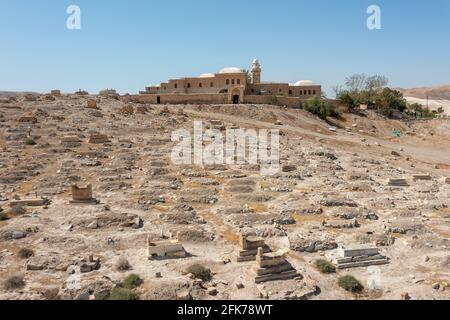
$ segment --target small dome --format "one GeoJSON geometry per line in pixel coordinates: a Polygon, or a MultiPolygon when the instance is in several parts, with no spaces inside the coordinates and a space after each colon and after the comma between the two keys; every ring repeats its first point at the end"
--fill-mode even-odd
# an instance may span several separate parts
{"type": "Polygon", "coordinates": [[[238,68],[233,67],[230,67],[222,69],[219,73],[222,74],[239,73],[242,73],[242,70],[238,68]]]}
{"type": "Polygon", "coordinates": [[[311,86],[316,85],[313,81],[309,80],[302,80],[297,82],[293,85],[296,86],[311,86]]]}
{"type": "Polygon", "coordinates": [[[202,74],[198,77],[201,78],[212,78],[216,76],[212,73],[205,73],[203,74],[202,74]]]}

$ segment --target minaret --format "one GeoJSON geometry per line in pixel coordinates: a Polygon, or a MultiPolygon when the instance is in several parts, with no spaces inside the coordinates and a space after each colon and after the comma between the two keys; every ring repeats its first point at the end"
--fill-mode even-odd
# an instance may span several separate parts
{"type": "Polygon", "coordinates": [[[254,59],[252,69],[252,84],[260,84],[261,82],[261,67],[259,61],[256,59],[254,59]]]}

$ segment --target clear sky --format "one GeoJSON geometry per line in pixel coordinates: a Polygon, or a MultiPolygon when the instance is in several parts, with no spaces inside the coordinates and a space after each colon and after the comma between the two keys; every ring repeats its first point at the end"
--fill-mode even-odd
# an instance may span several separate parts
{"type": "Polygon", "coordinates": [[[341,0],[87,0],[0,0],[0,91],[32,91],[47,92],[56,87],[68,93],[80,88],[94,93],[104,88],[115,88],[120,92],[136,93],[150,83],[157,84],[171,78],[194,76],[207,72],[216,72],[224,67],[250,68],[252,58],[259,58],[263,69],[262,80],[293,82],[306,79],[322,84],[330,97],[332,85],[343,83],[346,76],[355,73],[381,74],[389,77],[392,86],[405,87],[424,86],[450,83],[450,0],[341,0]],[[366,25],[368,5],[377,4],[381,9],[382,30],[369,30],[366,25]],[[81,8],[81,30],[67,30],[67,7],[74,4],[81,8]]]}

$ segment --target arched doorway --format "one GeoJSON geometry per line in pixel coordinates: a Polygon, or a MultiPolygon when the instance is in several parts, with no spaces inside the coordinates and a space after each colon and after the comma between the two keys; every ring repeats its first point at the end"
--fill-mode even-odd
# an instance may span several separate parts
{"type": "Polygon", "coordinates": [[[236,89],[233,89],[231,93],[231,100],[232,104],[240,104],[241,102],[241,89],[240,91],[237,87],[236,89]]]}

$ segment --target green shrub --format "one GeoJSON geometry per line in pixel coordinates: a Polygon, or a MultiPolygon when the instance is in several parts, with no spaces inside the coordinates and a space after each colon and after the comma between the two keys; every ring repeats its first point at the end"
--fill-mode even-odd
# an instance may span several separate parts
{"type": "Polygon", "coordinates": [[[348,111],[353,112],[351,111],[355,110],[359,103],[358,99],[348,91],[342,91],[337,97],[337,99],[340,101],[347,107],[348,111]]]}
{"type": "Polygon", "coordinates": [[[354,277],[350,275],[346,275],[339,278],[338,283],[339,286],[347,291],[357,293],[357,292],[361,292],[364,288],[362,284],[354,277]]]}
{"type": "Polygon", "coordinates": [[[273,105],[277,105],[278,104],[278,100],[277,96],[272,96],[271,99],[271,104],[273,105]]]}
{"type": "Polygon", "coordinates": [[[212,277],[211,270],[199,264],[194,264],[187,269],[187,272],[192,274],[196,277],[194,278],[200,279],[204,281],[209,281],[212,277]]]}
{"type": "Polygon", "coordinates": [[[25,286],[24,277],[23,275],[18,274],[8,277],[4,282],[4,286],[5,290],[10,290],[23,288],[25,286]]]}
{"type": "Polygon", "coordinates": [[[135,292],[132,290],[126,288],[116,287],[112,290],[109,300],[119,301],[123,301],[128,300],[126,301],[135,300],[139,300],[139,295],[135,292]]]}
{"type": "Polygon", "coordinates": [[[315,261],[315,265],[318,270],[323,273],[328,274],[335,273],[336,271],[336,269],[334,265],[327,261],[322,259],[320,259],[315,261]]]}
{"type": "Polygon", "coordinates": [[[26,248],[23,248],[19,250],[18,254],[21,259],[27,259],[33,256],[34,255],[34,251],[30,249],[26,248]]]}
{"type": "Polygon", "coordinates": [[[134,289],[140,286],[143,282],[139,275],[135,274],[130,274],[132,275],[127,276],[124,281],[124,287],[128,289],[134,289]]]}
{"type": "Polygon", "coordinates": [[[316,97],[316,98],[311,99],[306,101],[303,105],[304,110],[313,114],[324,120],[328,117],[337,117],[340,115],[337,111],[327,100],[316,97]]]}
{"type": "Polygon", "coordinates": [[[101,291],[95,294],[95,300],[100,301],[110,300],[111,292],[110,292],[106,290],[105,291],[101,291]]]}
{"type": "Polygon", "coordinates": [[[401,92],[388,88],[384,88],[379,95],[375,96],[375,103],[376,107],[380,110],[383,115],[390,117],[396,112],[404,112],[407,108],[407,102],[404,98],[401,92]]]}

